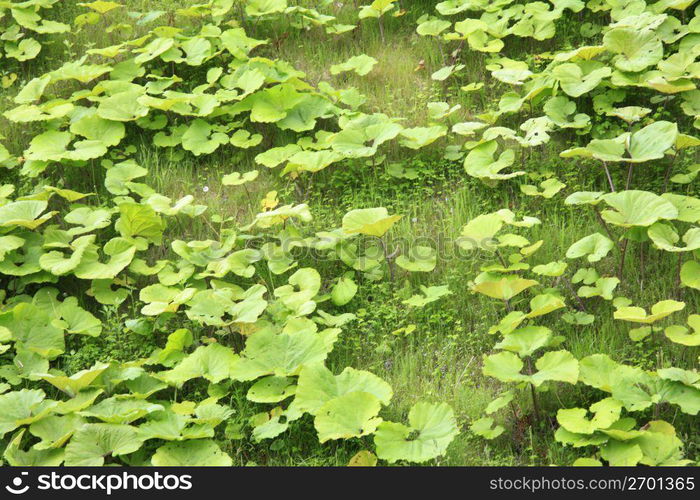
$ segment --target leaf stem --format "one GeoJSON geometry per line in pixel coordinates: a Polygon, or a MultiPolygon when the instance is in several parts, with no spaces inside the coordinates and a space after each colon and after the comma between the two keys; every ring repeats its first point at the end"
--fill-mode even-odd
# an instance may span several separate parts
{"type": "Polygon", "coordinates": [[[623,280],[624,264],[625,264],[626,254],[627,249],[629,241],[628,239],[625,239],[623,243],[622,242],[621,258],[619,267],[618,272],[618,279],[623,280]]]}
{"type": "Polygon", "coordinates": [[[603,218],[597,206],[593,205],[593,208],[597,218],[605,230],[609,237],[615,244],[615,248],[620,251],[619,243],[618,243],[609,226],[603,218]]]}
{"type": "Polygon", "coordinates": [[[615,186],[612,179],[610,172],[607,166],[606,162],[602,162],[607,178],[610,187],[612,192],[616,192],[615,186]]]}
{"type": "Polygon", "coordinates": [[[629,163],[627,177],[625,187],[626,190],[629,190],[630,188],[633,171],[634,163],[630,162],[629,163]]]}

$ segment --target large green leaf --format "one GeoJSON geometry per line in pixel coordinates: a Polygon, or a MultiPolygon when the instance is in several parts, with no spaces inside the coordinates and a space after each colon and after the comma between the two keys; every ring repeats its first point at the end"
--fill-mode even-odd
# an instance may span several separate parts
{"type": "Polygon", "coordinates": [[[204,466],[231,466],[233,462],[230,456],[223,452],[215,442],[211,440],[189,440],[191,441],[167,443],[156,450],[155,454],[151,458],[151,464],[158,467],[177,466],[183,467],[204,466]]]}
{"type": "Polygon", "coordinates": [[[368,74],[377,63],[377,60],[364,54],[352,57],[342,64],[331,65],[330,69],[331,75],[336,75],[345,72],[353,71],[354,72],[361,76],[368,74]]]}
{"type": "Polygon", "coordinates": [[[70,376],[54,374],[47,374],[40,377],[71,397],[75,397],[79,392],[92,384],[109,366],[107,363],[99,363],[88,369],[82,370],[70,376]]]}
{"type": "Polygon", "coordinates": [[[647,191],[630,190],[607,194],[603,198],[606,203],[615,210],[602,210],[602,216],[605,221],[614,225],[625,227],[647,227],[662,219],[675,219],[678,215],[678,211],[670,202],[655,194],[647,191]]]}
{"type": "Polygon", "coordinates": [[[652,306],[649,315],[642,307],[619,307],[614,313],[614,318],[616,319],[638,323],[649,324],[653,323],[685,308],[686,303],[673,300],[665,300],[656,303],[652,306]]]}
{"type": "Polygon", "coordinates": [[[578,97],[589,92],[598,87],[602,80],[610,76],[612,72],[610,68],[601,63],[594,61],[584,61],[576,63],[566,63],[556,66],[553,71],[553,76],[558,79],[563,91],[571,97],[578,97]]]}
{"type": "Polygon", "coordinates": [[[378,208],[358,209],[349,211],[343,218],[342,225],[343,231],[348,234],[362,234],[372,236],[381,237],[403,216],[397,215],[389,216],[387,209],[383,207],[378,208]]]}
{"type": "Polygon", "coordinates": [[[684,286],[700,290],[700,264],[696,261],[689,261],[684,263],[681,269],[680,275],[681,281],[684,286]]]}
{"type": "Polygon", "coordinates": [[[271,327],[252,334],[249,338],[240,359],[232,368],[231,377],[236,380],[253,380],[259,377],[267,375],[286,376],[297,375],[302,366],[322,361],[326,358],[336,340],[339,331],[335,329],[324,330],[318,333],[310,329],[306,329],[285,333],[277,333],[271,327]]]}
{"type": "Polygon", "coordinates": [[[538,281],[520,278],[516,276],[505,276],[495,280],[488,279],[474,284],[471,288],[472,290],[490,297],[506,301],[511,299],[529,288],[538,284],[538,281]]]}
{"type": "Polygon", "coordinates": [[[345,439],[373,434],[382,420],[377,415],[381,407],[380,401],[372,394],[364,392],[354,391],[330,400],[319,408],[315,420],[315,426],[321,443],[335,439],[345,439]]]}
{"type": "Polygon", "coordinates": [[[525,171],[517,171],[509,173],[501,173],[501,171],[511,166],[515,160],[515,152],[511,149],[507,149],[501,153],[497,159],[495,157],[498,147],[497,141],[492,140],[483,143],[472,149],[466,157],[464,161],[465,171],[472,176],[490,182],[507,179],[518,176],[524,175],[525,171]]]}
{"type": "Polygon", "coordinates": [[[51,212],[41,215],[46,209],[48,205],[47,201],[33,200],[21,200],[8,203],[0,207],[0,227],[22,226],[31,229],[35,229],[53,216],[57,212],[51,212]]]}
{"type": "Polygon", "coordinates": [[[39,420],[48,414],[56,403],[55,401],[45,400],[45,393],[41,390],[31,389],[24,389],[0,395],[0,436],[4,436],[7,433],[23,425],[27,425],[39,420]]]}
{"type": "Polygon", "coordinates": [[[620,416],[622,406],[619,402],[612,398],[607,398],[591,405],[590,410],[593,415],[589,420],[587,417],[587,410],[579,408],[567,409],[560,409],[557,413],[557,420],[561,426],[569,432],[581,434],[592,434],[600,429],[606,429],[616,422],[620,416]]]}
{"type": "Polygon", "coordinates": [[[63,463],[64,457],[64,450],[60,448],[54,449],[38,449],[34,446],[30,447],[27,451],[21,450],[21,442],[25,431],[21,430],[15,435],[5,449],[3,456],[9,465],[14,466],[31,466],[58,467],[63,463]]]}
{"type": "Polygon", "coordinates": [[[231,349],[219,344],[210,344],[210,345],[198,347],[194,352],[186,357],[174,369],[156,374],[159,378],[172,385],[181,386],[187,381],[191,379],[202,377],[214,383],[217,383],[232,376],[233,372],[236,368],[239,358],[231,349]]]}
{"type": "Polygon", "coordinates": [[[434,404],[419,402],[412,407],[408,416],[408,426],[399,423],[389,422],[384,422],[380,424],[376,432],[374,440],[377,448],[377,456],[392,463],[401,460],[412,462],[424,462],[444,454],[450,443],[459,432],[455,420],[453,411],[446,403],[434,404]]]}
{"type": "Polygon", "coordinates": [[[653,30],[642,30],[630,28],[616,28],[607,32],[603,39],[603,43],[606,49],[618,55],[614,59],[615,67],[622,71],[633,72],[641,71],[659,62],[663,56],[663,45],[661,41],[653,30]]]}
{"type": "Polygon", "coordinates": [[[570,246],[566,253],[566,257],[570,259],[580,258],[586,256],[589,262],[597,262],[606,256],[614,247],[614,243],[608,238],[599,233],[595,233],[585,237],[570,246]]]}
{"type": "Polygon", "coordinates": [[[690,314],[688,318],[687,322],[692,330],[692,334],[689,329],[680,325],[673,325],[668,327],[663,331],[668,339],[675,343],[691,347],[700,346],[700,315],[696,314],[690,314]]]}
{"type": "Polygon", "coordinates": [[[361,392],[370,394],[383,404],[387,405],[394,394],[388,383],[370,372],[362,371],[349,367],[340,374],[335,376],[322,364],[306,365],[300,370],[295,399],[293,405],[297,410],[317,415],[321,407],[331,400],[352,392],[361,392]]]}
{"type": "Polygon", "coordinates": [[[65,465],[70,466],[104,466],[105,457],[125,455],[137,451],[142,445],[142,441],[138,438],[136,428],[126,425],[102,424],[86,424],[76,430],[76,431],[65,449],[65,465]]]}

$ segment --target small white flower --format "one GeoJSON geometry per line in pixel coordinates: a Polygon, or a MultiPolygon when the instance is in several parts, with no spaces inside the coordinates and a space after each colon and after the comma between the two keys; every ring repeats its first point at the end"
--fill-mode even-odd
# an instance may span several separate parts
{"type": "Polygon", "coordinates": [[[411,219],[413,223],[416,223],[418,219],[416,218],[418,217],[414,217],[411,219]]]}
{"type": "Polygon", "coordinates": [[[203,188],[203,192],[206,193],[209,191],[209,187],[208,186],[204,186],[203,188]]]}

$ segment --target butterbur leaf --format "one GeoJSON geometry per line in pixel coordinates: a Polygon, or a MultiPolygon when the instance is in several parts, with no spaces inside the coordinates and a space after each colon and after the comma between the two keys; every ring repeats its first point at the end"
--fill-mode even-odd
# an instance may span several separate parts
{"type": "Polygon", "coordinates": [[[551,312],[565,307],[565,301],[560,297],[551,293],[546,293],[535,296],[530,302],[530,307],[531,311],[527,314],[527,318],[531,318],[545,315],[551,312]]]}
{"type": "Polygon", "coordinates": [[[674,427],[670,424],[664,421],[656,421],[648,422],[644,434],[635,440],[635,444],[638,444],[644,456],[640,461],[641,464],[652,466],[665,465],[683,465],[689,462],[683,459],[682,449],[683,445],[682,441],[677,437],[674,427]]]}
{"type": "Polygon", "coordinates": [[[616,28],[607,32],[603,39],[603,43],[606,48],[612,52],[618,54],[614,61],[615,66],[622,71],[631,72],[637,72],[642,70],[659,62],[663,56],[663,45],[661,41],[653,30],[641,30],[629,28],[616,28]]]}
{"type": "Polygon", "coordinates": [[[516,353],[522,358],[532,355],[535,351],[548,346],[552,338],[552,331],[545,327],[532,325],[521,328],[504,335],[504,339],[493,347],[516,353]]]}
{"type": "Polygon", "coordinates": [[[109,366],[107,363],[98,363],[91,368],[79,371],[69,377],[64,375],[47,374],[40,377],[71,397],[75,397],[79,392],[92,384],[109,366]]]}
{"type": "Polygon", "coordinates": [[[670,340],[675,343],[691,347],[700,346],[700,315],[697,314],[693,314],[688,317],[687,323],[691,328],[693,333],[686,327],[678,325],[674,325],[667,327],[664,331],[665,336],[670,340]]]}
{"type": "Polygon", "coordinates": [[[621,281],[616,277],[605,277],[603,278],[599,278],[595,281],[594,286],[581,286],[577,292],[578,296],[587,298],[599,296],[606,300],[613,300],[613,293],[621,281]]]}
{"type": "Polygon", "coordinates": [[[139,294],[139,299],[146,304],[141,310],[141,313],[148,316],[152,316],[168,312],[176,312],[183,303],[190,301],[197,291],[193,288],[180,289],[173,287],[167,287],[157,283],[143,288],[142,288],[139,294]]]}
{"type": "Polygon", "coordinates": [[[400,267],[411,272],[429,272],[435,269],[437,261],[436,251],[430,247],[422,246],[414,246],[408,253],[408,255],[400,255],[396,260],[396,264],[400,267]]]}
{"type": "Polygon", "coordinates": [[[424,295],[417,294],[402,302],[404,304],[415,307],[423,307],[429,303],[439,300],[441,297],[452,294],[447,285],[426,287],[421,284],[421,291],[424,295]]]}
{"type": "Polygon", "coordinates": [[[650,226],[661,219],[675,219],[678,215],[678,210],[670,202],[651,192],[634,190],[606,194],[602,199],[615,210],[602,210],[602,216],[605,221],[611,224],[628,228],[637,226],[644,227],[650,226]]]}
{"type": "Polygon", "coordinates": [[[559,261],[555,261],[547,264],[539,265],[533,267],[532,270],[535,273],[539,275],[554,277],[557,277],[562,275],[568,266],[567,262],[559,261]]]}
{"type": "Polygon", "coordinates": [[[115,2],[111,1],[99,0],[94,1],[86,3],[79,3],[78,5],[89,8],[101,14],[104,14],[122,6],[122,4],[115,2]]]}
{"type": "Polygon", "coordinates": [[[587,325],[592,324],[595,320],[595,316],[591,314],[586,313],[582,311],[572,312],[566,313],[562,315],[562,319],[567,323],[573,325],[587,325]]]}
{"type": "Polygon", "coordinates": [[[289,285],[285,285],[277,288],[274,293],[286,307],[295,312],[297,315],[302,316],[309,314],[315,309],[316,304],[313,300],[319,291],[321,286],[321,278],[319,272],[312,268],[303,268],[295,272],[289,279],[289,285]]]}
{"type": "Polygon", "coordinates": [[[340,396],[329,401],[319,408],[314,422],[321,443],[335,439],[345,439],[367,435],[374,433],[378,426],[383,420],[377,416],[382,404],[374,395],[364,392],[355,391],[340,396]]]}
{"type": "Polygon", "coordinates": [[[222,184],[226,186],[236,186],[244,184],[250,182],[254,180],[258,177],[259,173],[256,169],[242,174],[239,172],[235,172],[231,174],[225,175],[222,179],[222,184]]]}
{"type": "Polygon", "coordinates": [[[513,391],[506,391],[498,397],[489,403],[485,409],[485,413],[489,415],[494,413],[505,407],[510,404],[514,397],[513,391]]]}
{"type": "Polygon", "coordinates": [[[134,427],[126,425],[102,424],[85,424],[76,431],[65,449],[65,465],[70,466],[102,466],[107,456],[119,456],[135,452],[142,446],[142,442],[137,436],[137,432],[134,427]]]}
{"type": "Polygon", "coordinates": [[[450,443],[459,432],[456,423],[453,410],[445,403],[435,404],[420,402],[411,407],[408,417],[408,426],[399,423],[389,422],[382,422],[377,429],[374,439],[378,457],[391,463],[401,460],[421,463],[437,457],[445,453],[450,443]]]}
{"type": "Polygon", "coordinates": [[[498,324],[492,326],[489,330],[489,334],[494,334],[500,331],[502,333],[505,335],[515,330],[527,317],[526,313],[519,311],[512,311],[502,318],[498,324]]]}
{"type": "Polygon", "coordinates": [[[657,303],[652,306],[649,315],[643,308],[637,307],[619,307],[614,313],[614,318],[616,319],[638,323],[649,324],[653,323],[685,308],[686,303],[673,300],[665,300],[657,303]]]}
{"type": "Polygon", "coordinates": [[[45,400],[45,393],[41,390],[22,389],[22,390],[8,393],[0,395],[0,435],[4,436],[7,433],[23,425],[30,424],[35,421],[39,420],[49,412],[55,403],[45,400]]]}
{"type": "Polygon", "coordinates": [[[220,466],[227,467],[233,464],[231,457],[221,450],[214,440],[202,439],[180,442],[171,442],[159,447],[151,458],[151,464],[157,467],[178,466],[182,467],[205,466],[220,466]]]}
{"type": "Polygon", "coordinates": [[[623,441],[611,440],[601,448],[601,457],[607,461],[612,466],[636,466],[643,457],[644,455],[640,447],[633,441],[623,441]]]}
{"type": "Polygon", "coordinates": [[[84,115],[78,120],[70,124],[70,131],[89,140],[94,140],[98,141],[106,146],[115,146],[119,144],[125,135],[125,127],[123,123],[104,119],[94,113],[84,115]]]}
{"type": "Polygon", "coordinates": [[[489,440],[494,439],[502,434],[505,429],[499,425],[493,426],[494,422],[492,417],[484,417],[473,422],[470,427],[470,431],[475,434],[489,440]]]}
{"type": "Polygon", "coordinates": [[[670,252],[686,252],[696,250],[700,248],[700,228],[690,228],[681,238],[676,232],[674,227],[669,224],[658,222],[649,227],[647,234],[657,248],[670,252]],[[681,239],[686,246],[675,246],[681,239]]]}
{"type": "Polygon", "coordinates": [[[426,127],[407,128],[401,131],[400,135],[401,137],[400,144],[411,149],[419,149],[431,144],[439,138],[445,136],[447,132],[447,128],[437,124],[436,126],[426,127]]]}
{"type": "Polygon", "coordinates": [[[651,109],[637,106],[624,106],[626,107],[613,108],[605,113],[608,115],[617,117],[623,120],[629,124],[634,123],[642,119],[652,111],[651,109]]]}
{"type": "MultiPolygon", "coordinates": [[[[246,130],[239,129],[232,135],[229,142],[233,145],[242,149],[246,149],[259,145],[263,138],[261,134],[252,134],[246,130]]],[[[221,139],[226,140],[222,134],[221,139]]],[[[183,137],[184,140],[184,134],[183,137]]]]}
{"type": "Polygon", "coordinates": [[[681,281],[684,286],[700,290],[700,264],[696,261],[688,261],[682,265],[680,276],[681,281]]]}
{"type": "Polygon", "coordinates": [[[371,452],[366,450],[362,450],[353,456],[349,461],[348,466],[353,467],[373,467],[377,465],[377,458],[375,454],[371,452]]]}
{"type": "Polygon", "coordinates": [[[587,419],[587,410],[579,408],[567,409],[560,409],[557,413],[557,420],[561,426],[569,432],[581,434],[591,434],[600,429],[606,429],[619,419],[622,406],[619,402],[612,398],[606,398],[592,405],[590,410],[594,417],[587,419]]]}
{"type": "Polygon", "coordinates": [[[575,460],[572,464],[573,467],[598,467],[604,465],[600,461],[594,458],[586,457],[582,457],[575,460]]]}
{"type": "Polygon", "coordinates": [[[364,54],[352,57],[342,64],[338,64],[330,66],[330,71],[333,76],[343,72],[353,71],[359,75],[363,76],[369,73],[377,63],[377,60],[364,54]]]}
{"type": "Polygon", "coordinates": [[[547,352],[539,358],[535,364],[538,371],[532,375],[532,382],[536,387],[547,381],[555,381],[566,382],[572,384],[576,384],[579,373],[579,367],[578,360],[569,352],[565,350],[547,352]]]}
{"type": "Polygon", "coordinates": [[[57,276],[64,275],[75,269],[81,261],[84,254],[89,245],[93,243],[95,239],[95,235],[87,235],[78,238],[69,245],[72,252],[67,259],[62,252],[58,251],[47,252],[40,257],[39,262],[41,268],[57,276]]]}
{"type": "Polygon", "coordinates": [[[693,223],[700,222],[700,199],[691,196],[687,196],[670,193],[664,193],[662,197],[673,204],[679,212],[676,220],[684,222],[693,223]]]}
{"type": "Polygon", "coordinates": [[[78,306],[76,297],[68,297],[60,306],[58,309],[62,319],[65,323],[64,327],[67,333],[86,335],[94,337],[99,336],[102,331],[102,324],[98,318],[88,311],[78,306]]]}
{"type": "Polygon", "coordinates": [[[299,375],[295,399],[293,405],[296,410],[316,415],[321,407],[333,399],[357,391],[373,395],[384,405],[388,405],[393,393],[390,385],[380,378],[369,372],[358,370],[348,367],[340,375],[335,375],[322,364],[314,364],[303,367],[299,375]]]}
{"type": "Polygon", "coordinates": [[[154,404],[142,399],[131,399],[113,397],[103,400],[87,409],[77,413],[84,417],[90,417],[98,419],[106,423],[113,424],[127,424],[144,417],[150,413],[163,410],[163,406],[158,404],[154,404]]]}
{"type": "Polygon", "coordinates": [[[579,375],[580,381],[588,385],[602,390],[608,392],[612,392],[612,385],[617,377],[617,370],[620,365],[614,361],[606,354],[593,354],[580,360],[579,365],[579,375]]]}
{"type": "Polygon", "coordinates": [[[281,377],[269,376],[258,380],[249,390],[246,397],[251,401],[259,403],[277,403],[293,395],[296,391],[296,386],[290,377],[281,377]]]}
{"type": "Polygon", "coordinates": [[[224,133],[215,131],[209,123],[202,119],[195,119],[182,136],[182,147],[197,156],[204,154],[211,154],[220,146],[230,141],[229,137],[224,133]]]}
{"type": "Polygon", "coordinates": [[[561,64],[555,67],[553,71],[553,76],[559,80],[562,90],[568,95],[572,97],[578,97],[591,91],[600,84],[602,80],[610,76],[612,72],[610,68],[596,61],[581,61],[583,62],[561,64]]]}
{"type": "Polygon", "coordinates": [[[125,195],[129,193],[127,183],[148,174],[148,170],[138,165],[132,161],[124,161],[113,166],[108,169],[106,175],[104,184],[108,191],[115,195],[125,195]]]}
{"type": "Polygon", "coordinates": [[[287,333],[276,333],[273,329],[269,328],[257,332],[250,336],[241,357],[231,370],[231,378],[242,381],[253,380],[264,375],[289,376],[296,375],[303,365],[323,361],[331,350],[340,330],[327,330],[317,333],[308,329],[304,329],[287,333]]]}
{"type": "Polygon", "coordinates": [[[628,150],[632,162],[644,162],[656,159],[661,159],[668,150],[675,145],[678,134],[677,124],[666,121],[657,121],[632,134],[629,139],[628,150]]]}
{"type": "Polygon", "coordinates": [[[567,186],[558,180],[553,178],[543,181],[539,186],[540,190],[537,186],[529,185],[520,185],[520,189],[522,193],[528,196],[540,196],[546,199],[550,199],[565,187],[567,186]]]}
{"type": "Polygon", "coordinates": [[[101,100],[97,110],[97,116],[103,119],[112,121],[125,122],[133,121],[146,116],[149,112],[149,108],[141,103],[139,98],[143,96],[143,89],[135,89],[114,94],[101,100]]]}
{"type": "Polygon", "coordinates": [[[0,316],[0,326],[10,331],[16,347],[35,353],[46,359],[54,359],[65,351],[63,324],[56,322],[54,317],[47,312],[47,310],[30,303],[20,303],[0,316]]]}
{"type": "Polygon", "coordinates": [[[502,152],[496,160],[494,155],[498,149],[498,144],[496,140],[491,140],[479,145],[472,149],[465,159],[464,164],[466,172],[470,175],[488,182],[503,180],[525,174],[524,170],[510,173],[501,173],[501,171],[511,166],[515,160],[515,154],[512,149],[508,149],[502,152]]]}
{"type": "Polygon", "coordinates": [[[381,237],[403,216],[397,215],[389,216],[387,209],[382,207],[377,208],[361,209],[352,210],[343,217],[342,226],[343,231],[348,234],[362,234],[372,236],[381,237]]]}
{"type": "Polygon", "coordinates": [[[287,0],[251,0],[247,3],[246,10],[246,14],[250,16],[262,16],[282,12],[287,8],[287,0]]]}
{"type": "Polygon", "coordinates": [[[642,327],[631,329],[628,333],[631,340],[637,342],[642,340],[650,335],[654,330],[650,325],[642,327]]]}
{"type": "Polygon", "coordinates": [[[57,212],[51,212],[41,215],[46,209],[48,205],[47,201],[33,200],[21,200],[8,203],[0,207],[0,227],[5,227],[20,226],[32,230],[43,224],[57,212]]]}
{"type": "Polygon", "coordinates": [[[527,289],[538,284],[538,281],[520,278],[516,276],[508,276],[495,280],[486,280],[475,284],[471,287],[472,291],[480,293],[493,298],[506,301],[511,299],[527,289]]]}
{"type": "Polygon", "coordinates": [[[50,449],[39,449],[35,446],[30,447],[27,451],[21,449],[22,438],[25,431],[22,430],[15,434],[5,449],[3,456],[9,465],[14,466],[31,466],[58,467],[63,463],[64,457],[64,450],[60,448],[50,449]]]}
{"type": "Polygon", "coordinates": [[[503,352],[491,355],[484,358],[483,367],[483,374],[487,376],[493,377],[503,382],[520,382],[528,380],[528,376],[520,373],[524,366],[524,364],[518,355],[510,352],[503,352]]]}
{"type": "Polygon", "coordinates": [[[614,243],[608,238],[599,233],[595,233],[585,237],[570,246],[566,253],[566,257],[570,259],[580,258],[585,256],[589,262],[598,262],[608,254],[614,247],[614,243]]]}
{"type": "Polygon", "coordinates": [[[331,292],[331,298],[334,304],[338,306],[342,306],[350,302],[357,292],[358,287],[352,278],[352,276],[343,276],[338,279],[331,292]]]}
{"type": "Polygon", "coordinates": [[[157,374],[158,378],[172,385],[181,386],[188,380],[195,378],[203,377],[213,383],[217,383],[230,377],[238,361],[238,356],[230,349],[219,344],[209,344],[211,345],[198,347],[195,351],[180,362],[176,367],[171,370],[157,374]]]}
{"type": "Polygon", "coordinates": [[[466,225],[462,229],[460,236],[457,240],[458,245],[465,250],[482,249],[486,249],[490,250],[495,244],[494,238],[503,226],[504,222],[502,217],[496,213],[480,215],[473,219],[466,225]]]}

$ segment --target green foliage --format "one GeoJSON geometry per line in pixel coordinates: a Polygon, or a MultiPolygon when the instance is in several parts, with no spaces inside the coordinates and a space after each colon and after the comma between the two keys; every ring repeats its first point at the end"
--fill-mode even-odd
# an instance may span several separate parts
{"type": "Polygon", "coordinates": [[[428,13],[385,0],[354,8],[270,0],[202,3],[164,12],[133,12],[128,5],[102,1],[79,4],[74,30],[106,31],[111,44],[92,43],[75,58],[66,24],[57,21],[57,0],[33,0],[0,4],[0,56],[29,74],[3,74],[3,88],[21,87],[3,94],[2,114],[8,137],[0,136],[0,438],[8,465],[89,465],[227,466],[240,461],[242,448],[264,447],[269,454],[301,451],[290,437],[316,435],[318,443],[348,440],[336,449],[376,446],[376,456],[364,449],[350,463],[428,462],[448,454],[464,420],[473,435],[522,447],[523,426],[538,441],[552,438],[574,465],[684,465],[691,462],[700,397],[697,367],[700,213],[696,186],[700,120],[697,8],[687,4],[623,5],[613,2],[440,2],[428,13]],[[334,40],[362,23],[359,41],[377,26],[383,44],[409,17],[412,44],[429,43],[442,62],[427,61],[428,106],[405,121],[383,102],[369,106],[358,88],[335,89],[329,81],[392,88],[382,51],[334,54],[326,68],[315,57],[297,68],[283,58],[278,28],[334,40]],[[430,366],[432,339],[443,334],[468,363],[453,381],[433,366],[436,385],[459,389],[470,378],[488,396],[467,411],[444,403],[415,402],[408,369],[396,376],[391,367],[409,348],[421,353],[420,369],[430,366]],[[448,262],[442,241],[393,247],[396,236],[422,236],[417,198],[435,206],[429,234],[450,235],[459,257],[448,262]],[[210,184],[196,192],[166,184],[161,158],[168,158],[178,183],[189,167],[210,184]],[[443,202],[436,178],[457,192],[468,185],[468,207],[443,202]],[[335,188],[324,207],[312,204],[317,184],[335,188]],[[576,235],[559,225],[563,213],[582,222],[576,235]],[[618,352],[611,345],[620,330],[627,344],[618,352]],[[65,45],[59,60],[37,58],[65,45]],[[563,160],[539,164],[538,159],[553,152],[563,160]],[[481,71],[478,85],[463,78],[481,71]],[[375,372],[347,366],[352,359],[375,372]],[[127,10],[124,22],[105,26],[127,10]]]}

